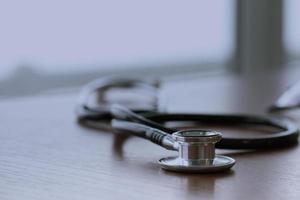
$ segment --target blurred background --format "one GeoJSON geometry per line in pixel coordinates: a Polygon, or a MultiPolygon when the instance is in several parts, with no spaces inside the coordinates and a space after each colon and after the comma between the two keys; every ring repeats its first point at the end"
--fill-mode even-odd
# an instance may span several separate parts
{"type": "Polygon", "coordinates": [[[0,99],[13,98],[38,94],[49,91],[76,88],[95,78],[108,75],[154,76],[158,77],[175,76],[187,74],[203,74],[213,72],[232,72],[247,73],[257,69],[266,68],[278,68],[296,66],[300,58],[300,25],[298,21],[300,17],[300,1],[294,0],[201,0],[180,1],[174,0],[153,0],[149,1],[137,0],[118,1],[114,0],[53,0],[49,1],[31,0],[2,0],[0,6],[0,99]]]}

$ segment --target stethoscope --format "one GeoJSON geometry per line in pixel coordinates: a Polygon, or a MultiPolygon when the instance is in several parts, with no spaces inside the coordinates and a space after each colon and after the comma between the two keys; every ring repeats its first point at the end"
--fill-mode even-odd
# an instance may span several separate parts
{"type": "Polygon", "coordinates": [[[88,126],[92,123],[96,124],[101,123],[108,124],[113,131],[118,132],[126,133],[141,137],[146,139],[169,150],[173,150],[178,152],[178,156],[159,159],[159,164],[163,169],[171,171],[197,173],[214,172],[228,170],[235,164],[235,160],[231,157],[215,154],[215,148],[228,149],[259,149],[280,148],[291,145],[296,144],[298,140],[299,129],[289,120],[275,117],[265,116],[241,115],[187,114],[181,114],[160,112],[158,108],[158,98],[159,82],[125,78],[111,78],[106,78],[98,79],[84,86],[81,91],[79,97],[79,103],[77,109],[78,120],[81,125],[88,126]],[[221,133],[210,130],[201,130],[192,128],[180,130],[166,126],[167,122],[176,122],[189,123],[193,122],[197,125],[205,124],[214,125],[219,124],[234,125],[251,125],[269,127],[281,130],[270,134],[258,137],[244,138],[238,138],[222,137],[221,133]],[[105,98],[108,91],[117,88],[136,89],[143,90],[148,102],[138,107],[138,103],[125,106],[124,103],[118,104],[111,104],[105,98]],[[97,97],[97,105],[93,107],[90,103],[90,98],[94,93],[97,97]]]}

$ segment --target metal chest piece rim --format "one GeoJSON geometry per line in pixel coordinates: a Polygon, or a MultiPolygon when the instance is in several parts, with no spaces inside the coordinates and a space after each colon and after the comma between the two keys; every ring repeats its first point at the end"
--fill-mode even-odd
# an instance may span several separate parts
{"type": "Polygon", "coordinates": [[[177,172],[194,173],[205,173],[218,172],[230,169],[235,163],[234,159],[227,156],[215,155],[215,143],[219,142],[222,138],[221,133],[212,131],[204,130],[186,130],[182,131],[179,131],[171,135],[178,146],[178,151],[179,155],[176,157],[168,157],[160,159],[159,162],[160,166],[165,170],[177,172]]]}

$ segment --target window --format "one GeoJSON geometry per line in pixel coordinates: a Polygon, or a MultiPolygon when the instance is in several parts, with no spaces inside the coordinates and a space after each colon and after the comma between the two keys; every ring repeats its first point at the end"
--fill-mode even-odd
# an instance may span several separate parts
{"type": "Polygon", "coordinates": [[[213,1],[209,0],[199,1],[153,0],[149,1],[135,0],[118,1],[114,0],[97,0],[71,1],[53,0],[49,1],[29,0],[25,1],[10,0],[0,2],[0,22],[1,26],[0,43],[0,78],[10,73],[17,73],[16,69],[28,68],[48,74],[62,74],[82,73],[94,71],[100,72],[131,68],[151,68],[156,67],[160,70],[165,66],[180,67],[183,71],[192,63],[196,63],[198,68],[209,66],[213,64],[221,67],[227,64],[233,58],[235,47],[235,0],[223,0],[213,1]]]}

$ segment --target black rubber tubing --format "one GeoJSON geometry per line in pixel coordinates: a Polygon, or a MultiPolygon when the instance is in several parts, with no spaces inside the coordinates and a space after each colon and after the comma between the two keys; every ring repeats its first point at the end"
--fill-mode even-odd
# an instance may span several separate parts
{"type": "Polygon", "coordinates": [[[222,123],[228,125],[260,125],[272,127],[282,130],[281,131],[272,133],[268,135],[261,136],[254,138],[231,138],[224,136],[220,142],[216,144],[216,148],[227,149],[255,149],[278,148],[295,144],[298,142],[298,138],[299,132],[296,126],[288,120],[284,119],[266,116],[242,115],[229,115],[197,114],[174,114],[154,113],[141,115],[121,106],[113,106],[111,112],[113,116],[122,121],[122,126],[117,126],[113,124],[113,128],[123,129],[128,131],[135,132],[140,126],[140,124],[146,125],[147,128],[157,129],[169,134],[176,132],[176,130],[161,125],[166,122],[177,121],[183,122],[185,121],[192,122],[190,121],[213,124],[218,124],[222,123]],[[127,120],[128,124],[125,124],[127,120]]]}

